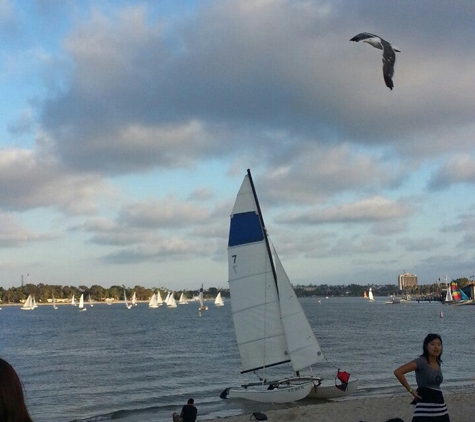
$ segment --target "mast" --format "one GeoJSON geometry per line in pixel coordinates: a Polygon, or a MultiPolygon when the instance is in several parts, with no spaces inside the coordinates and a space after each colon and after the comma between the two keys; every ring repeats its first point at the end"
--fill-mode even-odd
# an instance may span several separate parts
{"type": "Polygon", "coordinates": [[[247,169],[247,172],[252,190],[256,205],[257,206],[258,214],[264,234],[265,243],[266,243],[267,252],[270,258],[270,261],[275,284],[277,290],[277,294],[279,294],[279,291],[277,283],[277,278],[275,266],[267,234],[267,230],[263,218],[259,202],[251,174],[250,169],[247,169]]]}

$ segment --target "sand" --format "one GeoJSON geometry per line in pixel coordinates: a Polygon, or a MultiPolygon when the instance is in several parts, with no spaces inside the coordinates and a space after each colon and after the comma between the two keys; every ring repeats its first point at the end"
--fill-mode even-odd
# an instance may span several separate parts
{"type": "MultiPolygon", "coordinates": [[[[400,418],[405,422],[411,422],[414,406],[410,404],[412,397],[408,394],[373,398],[350,399],[343,401],[334,401],[316,405],[294,406],[288,409],[264,412],[267,416],[269,422],[357,422],[361,421],[368,422],[384,422],[392,418],[400,418]]],[[[475,422],[475,389],[471,388],[468,392],[460,393],[444,393],[450,417],[451,422],[475,422]]],[[[251,414],[214,419],[214,421],[225,422],[249,422],[251,414]]],[[[257,403],[255,411],[260,411],[257,403]]]]}

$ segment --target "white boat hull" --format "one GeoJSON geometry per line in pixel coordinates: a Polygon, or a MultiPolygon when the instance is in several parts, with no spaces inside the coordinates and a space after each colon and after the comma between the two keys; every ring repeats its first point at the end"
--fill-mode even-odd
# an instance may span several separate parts
{"type": "Polygon", "coordinates": [[[268,385],[253,386],[246,388],[229,388],[224,391],[221,396],[222,398],[237,399],[244,399],[264,403],[287,403],[301,400],[308,396],[314,388],[313,382],[307,382],[299,385],[282,385],[273,389],[268,389],[268,385]]]}
{"type": "Polygon", "coordinates": [[[344,391],[336,387],[334,383],[326,385],[323,383],[316,388],[311,390],[307,397],[307,398],[312,399],[319,399],[326,400],[333,399],[346,396],[354,393],[357,389],[359,383],[358,379],[354,379],[349,381],[348,385],[346,390],[344,391]]]}

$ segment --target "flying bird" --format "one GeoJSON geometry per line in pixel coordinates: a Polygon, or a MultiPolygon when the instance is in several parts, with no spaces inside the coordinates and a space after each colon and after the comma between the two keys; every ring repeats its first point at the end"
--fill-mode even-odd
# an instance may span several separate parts
{"type": "Polygon", "coordinates": [[[387,87],[392,90],[394,86],[392,79],[394,72],[394,67],[396,59],[396,55],[395,52],[400,52],[400,50],[393,47],[389,42],[378,36],[367,32],[363,32],[353,37],[350,41],[354,41],[357,42],[362,41],[371,45],[376,48],[383,50],[383,76],[387,87]]]}

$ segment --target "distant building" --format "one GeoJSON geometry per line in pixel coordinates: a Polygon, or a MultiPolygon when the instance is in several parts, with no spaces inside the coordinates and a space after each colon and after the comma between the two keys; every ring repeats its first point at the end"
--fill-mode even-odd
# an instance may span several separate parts
{"type": "Polygon", "coordinates": [[[404,290],[408,288],[413,288],[417,286],[417,276],[405,272],[405,273],[398,276],[398,289],[400,290],[404,290]]]}

